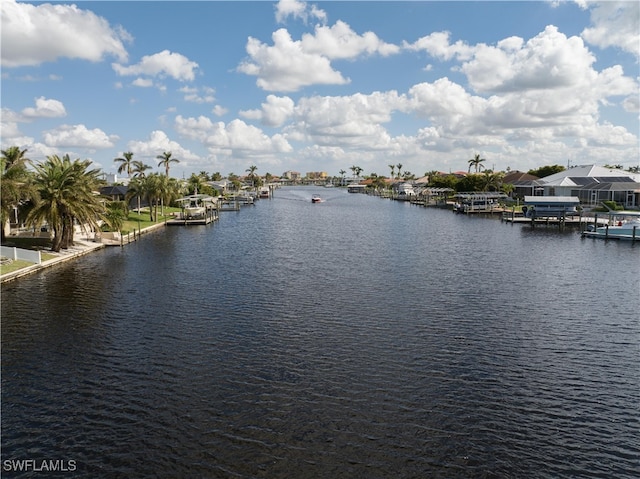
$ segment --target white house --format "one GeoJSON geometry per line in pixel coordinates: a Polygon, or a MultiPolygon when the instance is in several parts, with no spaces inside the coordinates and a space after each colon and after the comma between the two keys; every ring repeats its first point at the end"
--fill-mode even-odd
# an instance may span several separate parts
{"type": "Polygon", "coordinates": [[[640,174],[626,171],[619,169],[607,168],[594,165],[575,166],[564,171],[534,181],[535,194],[547,196],[577,196],[583,205],[595,206],[604,201],[614,201],[622,205],[626,208],[632,208],[640,206],[640,174]]]}

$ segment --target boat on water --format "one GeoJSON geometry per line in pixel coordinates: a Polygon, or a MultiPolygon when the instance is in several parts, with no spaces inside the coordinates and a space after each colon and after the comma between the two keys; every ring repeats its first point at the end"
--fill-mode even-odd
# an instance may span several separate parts
{"type": "Polygon", "coordinates": [[[264,199],[269,199],[271,196],[271,192],[269,187],[265,186],[264,186],[260,188],[258,195],[259,198],[264,199]]]}
{"type": "Polygon", "coordinates": [[[207,210],[214,207],[217,198],[201,194],[195,194],[176,200],[180,205],[181,203],[182,211],[181,215],[183,219],[197,219],[205,217],[207,210]]]}
{"type": "Polygon", "coordinates": [[[395,199],[399,201],[411,201],[416,195],[415,191],[412,184],[408,182],[406,182],[395,186],[396,194],[395,199]]]}
{"type": "Polygon", "coordinates": [[[319,203],[323,201],[321,197],[318,195],[313,195],[311,199],[311,202],[314,203],[319,203]]]}
{"type": "Polygon", "coordinates": [[[213,221],[217,218],[217,214],[219,198],[198,193],[175,200],[181,207],[181,211],[174,214],[173,219],[166,222],[168,224],[177,224],[181,225],[192,224],[207,224],[213,221]]]}
{"type": "Polygon", "coordinates": [[[608,239],[628,240],[633,241],[640,241],[640,212],[611,212],[609,215],[609,223],[603,226],[589,225],[583,235],[589,237],[608,239]]]}

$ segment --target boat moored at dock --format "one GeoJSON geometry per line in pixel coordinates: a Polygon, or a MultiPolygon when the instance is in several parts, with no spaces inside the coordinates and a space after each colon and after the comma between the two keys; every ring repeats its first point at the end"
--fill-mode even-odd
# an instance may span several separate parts
{"type": "Polygon", "coordinates": [[[640,212],[632,211],[621,211],[619,212],[609,212],[609,221],[604,226],[588,225],[587,229],[582,234],[583,237],[624,240],[633,241],[640,241],[640,212]]]}
{"type": "Polygon", "coordinates": [[[580,201],[578,197],[572,196],[525,196],[522,211],[527,218],[564,218],[568,217],[579,216],[578,208],[580,201]]]}
{"type": "Polygon", "coordinates": [[[181,211],[175,214],[173,219],[167,221],[167,225],[180,225],[203,224],[207,224],[218,219],[218,206],[219,198],[202,194],[194,194],[176,200],[181,206],[181,211]]]}

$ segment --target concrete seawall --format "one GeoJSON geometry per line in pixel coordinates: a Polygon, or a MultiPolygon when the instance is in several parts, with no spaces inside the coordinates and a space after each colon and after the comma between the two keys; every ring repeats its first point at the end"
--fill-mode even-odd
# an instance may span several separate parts
{"type": "MultiPolygon", "coordinates": [[[[57,257],[43,261],[39,264],[34,264],[0,276],[0,284],[8,282],[36,272],[49,267],[72,260],[108,246],[118,246],[128,244],[133,240],[127,240],[121,243],[120,241],[97,242],[85,237],[82,239],[74,239],[74,246],[66,250],[56,253],[44,251],[57,257]]],[[[166,226],[164,222],[145,228],[135,235],[136,239],[145,234],[159,229],[166,226]]]]}

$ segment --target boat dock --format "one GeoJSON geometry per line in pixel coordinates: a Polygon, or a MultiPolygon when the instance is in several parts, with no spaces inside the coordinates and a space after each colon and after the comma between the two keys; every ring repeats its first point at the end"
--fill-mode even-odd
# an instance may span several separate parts
{"type": "Polygon", "coordinates": [[[209,214],[206,214],[203,216],[195,218],[191,218],[184,216],[180,213],[179,213],[172,219],[166,221],[167,225],[189,226],[190,225],[205,225],[213,222],[219,219],[217,209],[213,208],[208,211],[209,214]]]}
{"type": "Polygon", "coordinates": [[[584,226],[585,228],[589,225],[603,226],[607,224],[607,220],[602,218],[578,215],[577,216],[573,215],[565,216],[561,215],[549,216],[542,216],[528,217],[524,214],[520,212],[510,211],[503,211],[501,221],[516,224],[528,224],[532,226],[541,225],[547,225],[584,226]]]}
{"type": "Polygon", "coordinates": [[[640,241],[640,212],[636,211],[609,211],[607,215],[608,219],[602,219],[600,223],[590,223],[582,233],[582,238],[598,238],[608,240],[612,239],[630,241],[633,243],[640,241]]]}
{"type": "Polygon", "coordinates": [[[182,210],[174,214],[173,218],[166,221],[166,225],[178,225],[182,226],[195,225],[205,225],[217,220],[219,217],[218,213],[219,209],[219,202],[218,198],[200,194],[195,194],[176,200],[181,206],[182,210]]]}

